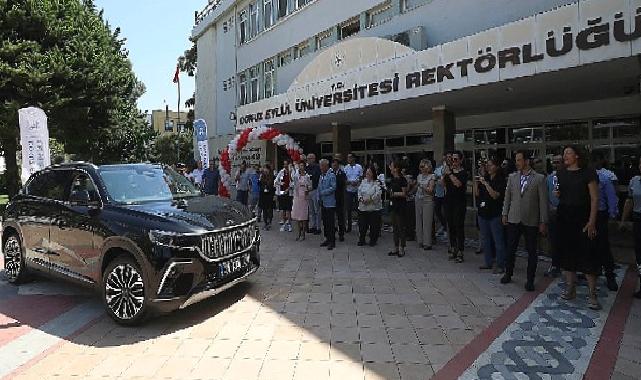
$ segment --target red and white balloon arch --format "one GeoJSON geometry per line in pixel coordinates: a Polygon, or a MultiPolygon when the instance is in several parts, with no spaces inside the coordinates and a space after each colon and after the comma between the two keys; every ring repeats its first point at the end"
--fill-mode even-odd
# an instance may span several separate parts
{"type": "Polygon", "coordinates": [[[256,128],[250,128],[245,130],[232,139],[228,145],[220,155],[219,169],[221,180],[218,195],[224,197],[230,197],[230,190],[232,181],[231,174],[231,158],[246,147],[249,142],[260,140],[271,141],[276,145],[285,147],[292,161],[299,161],[303,152],[299,145],[293,138],[277,129],[265,126],[261,126],[256,128]]]}

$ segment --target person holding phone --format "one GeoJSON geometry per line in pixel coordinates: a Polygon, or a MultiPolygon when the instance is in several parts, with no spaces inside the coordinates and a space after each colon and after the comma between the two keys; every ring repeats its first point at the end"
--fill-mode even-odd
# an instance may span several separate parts
{"type": "Polygon", "coordinates": [[[576,296],[576,272],[579,271],[585,274],[588,280],[589,292],[589,299],[588,308],[595,310],[600,310],[601,306],[598,300],[596,290],[596,283],[597,277],[601,270],[601,262],[596,245],[597,227],[596,229],[599,197],[598,182],[596,169],[587,167],[586,157],[582,149],[577,146],[566,146],[563,153],[564,168],[558,171],[558,190],[554,193],[559,199],[559,203],[557,215],[559,232],[562,237],[559,241],[561,267],[564,271],[566,279],[566,289],[561,296],[564,300],[573,300],[576,296]]]}
{"type": "Polygon", "coordinates": [[[493,273],[500,274],[504,273],[505,265],[505,250],[506,252],[503,226],[501,222],[501,214],[503,207],[503,203],[507,184],[500,167],[496,159],[489,159],[486,164],[487,174],[484,176],[478,176],[474,184],[474,192],[478,199],[478,222],[483,240],[482,248],[485,260],[485,264],[479,268],[482,270],[493,269],[493,261],[494,252],[496,255],[496,267],[493,273]]]}
{"type": "Polygon", "coordinates": [[[431,250],[433,242],[432,239],[432,232],[434,213],[434,199],[435,177],[433,173],[433,165],[429,159],[422,159],[419,166],[420,173],[417,177],[416,182],[415,212],[416,224],[416,235],[419,247],[425,250],[431,250]]]}
{"type": "Polygon", "coordinates": [[[467,172],[463,169],[463,154],[458,151],[452,153],[452,166],[445,167],[443,178],[441,180],[446,190],[445,195],[445,204],[450,244],[449,260],[454,260],[459,263],[464,262],[464,252],[465,236],[464,231],[466,208],[466,196],[468,176],[467,172]]]}

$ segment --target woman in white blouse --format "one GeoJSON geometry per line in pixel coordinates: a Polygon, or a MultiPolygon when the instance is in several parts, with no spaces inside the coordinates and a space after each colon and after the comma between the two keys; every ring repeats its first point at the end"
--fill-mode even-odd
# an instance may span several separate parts
{"type": "Polygon", "coordinates": [[[415,199],[416,221],[416,234],[419,247],[428,250],[432,250],[432,234],[434,210],[434,200],[435,176],[433,173],[433,166],[430,160],[424,158],[420,163],[420,173],[417,177],[417,190],[415,199]]]}
{"type": "Polygon", "coordinates": [[[359,240],[357,245],[361,246],[365,245],[365,238],[368,228],[370,231],[370,246],[375,246],[379,237],[381,226],[381,215],[382,203],[381,194],[382,196],[381,184],[377,178],[374,167],[369,167],[365,173],[365,178],[361,183],[358,189],[359,230],[359,240]]]}

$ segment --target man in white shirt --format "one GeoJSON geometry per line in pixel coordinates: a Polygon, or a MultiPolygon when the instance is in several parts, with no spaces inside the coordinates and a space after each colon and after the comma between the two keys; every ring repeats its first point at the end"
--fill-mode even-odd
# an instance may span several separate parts
{"type": "Polygon", "coordinates": [[[348,156],[348,164],[343,168],[347,178],[347,183],[345,195],[345,205],[347,216],[347,225],[346,232],[349,233],[352,229],[352,213],[357,209],[358,203],[358,199],[357,192],[363,176],[363,170],[361,165],[356,163],[355,157],[351,152],[348,156]]]}
{"type": "Polygon", "coordinates": [[[202,176],[204,171],[203,168],[202,161],[196,161],[196,166],[189,175],[188,177],[199,189],[202,183],[202,176]]]}

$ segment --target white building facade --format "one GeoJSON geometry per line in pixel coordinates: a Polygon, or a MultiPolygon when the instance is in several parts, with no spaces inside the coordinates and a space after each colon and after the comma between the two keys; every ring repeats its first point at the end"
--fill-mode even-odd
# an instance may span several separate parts
{"type": "MultiPolygon", "coordinates": [[[[305,149],[326,156],[354,152],[363,160],[374,160],[382,164],[406,154],[411,158],[438,157],[446,150],[456,148],[465,153],[469,167],[480,157],[508,157],[514,150],[525,148],[544,159],[560,152],[563,145],[574,142],[604,153],[625,178],[638,154],[641,138],[640,120],[641,116],[641,0],[548,0],[526,1],[494,0],[480,2],[468,0],[225,0],[212,2],[204,11],[197,14],[193,35],[198,45],[198,71],[196,79],[196,117],[206,120],[211,151],[222,149],[240,130],[264,124],[276,126],[300,139],[305,149]]],[[[273,158],[266,145],[254,145],[248,158],[257,162],[273,158]]]]}

